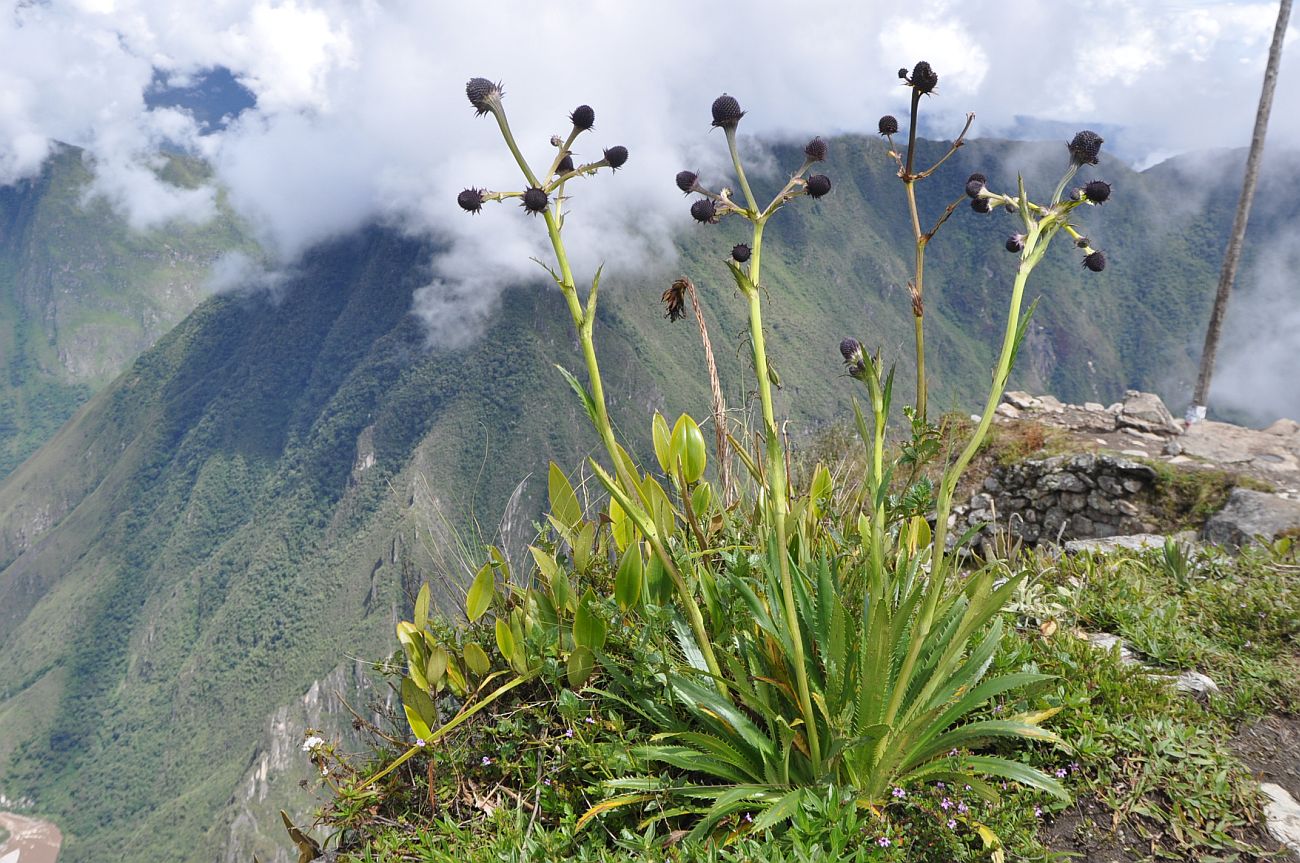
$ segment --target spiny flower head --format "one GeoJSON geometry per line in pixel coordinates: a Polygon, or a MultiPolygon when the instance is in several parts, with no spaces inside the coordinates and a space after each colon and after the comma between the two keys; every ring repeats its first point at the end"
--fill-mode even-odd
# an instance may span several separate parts
{"type": "Polygon", "coordinates": [[[684,317],[685,294],[691,286],[689,279],[682,277],[674,281],[668,289],[663,292],[661,299],[665,306],[665,317],[674,322],[680,318],[684,317]]]}
{"type": "Polygon", "coordinates": [[[985,188],[987,179],[984,174],[977,172],[970,175],[965,186],[965,193],[971,198],[978,198],[981,191],[985,188]]]}
{"type": "Polygon", "coordinates": [[[469,80],[466,86],[466,94],[470,102],[476,110],[478,117],[486,114],[493,110],[494,105],[499,106],[500,100],[504,93],[500,83],[494,83],[488,79],[480,77],[476,77],[469,80]]]}
{"type": "Polygon", "coordinates": [[[687,170],[684,170],[677,173],[675,180],[677,187],[684,193],[689,194],[697,190],[698,186],[698,173],[687,170]]]}
{"type": "Polygon", "coordinates": [[[828,148],[824,140],[819,137],[815,137],[807,143],[804,149],[805,155],[809,161],[823,161],[826,157],[828,148]]]}
{"type": "Polygon", "coordinates": [[[595,119],[594,110],[591,106],[583,104],[577,107],[570,115],[570,119],[574,127],[582,132],[593,128],[595,119]]]}
{"type": "Polygon", "coordinates": [[[533,187],[525,191],[521,204],[525,210],[531,214],[535,215],[544,211],[548,204],[548,196],[541,188],[533,187]]]}
{"type": "Polygon", "coordinates": [[[1093,272],[1100,272],[1104,270],[1106,265],[1106,259],[1104,253],[1100,251],[1094,251],[1084,257],[1083,266],[1087,269],[1093,272]]]}
{"type": "Polygon", "coordinates": [[[575,167],[573,159],[571,155],[565,155],[560,161],[557,166],[557,174],[562,175],[567,173],[573,171],[575,167]]]}
{"type": "Polygon", "coordinates": [[[860,342],[854,338],[849,337],[842,340],[839,347],[841,353],[844,359],[845,363],[853,363],[861,360],[862,354],[862,346],[860,342]]]}
{"type": "Polygon", "coordinates": [[[878,122],[878,131],[880,135],[885,136],[896,134],[899,129],[897,118],[892,115],[883,115],[878,122]]]}
{"type": "Polygon", "coordinates": [[[1087,200],[1096,204],[1102,204],[1110,197],[1111,191],[1111,185],[1101,180],[1093,180],[1085,185],[1083,193],[1087,200]]]}
{"type": "Polygon", "coordinates": [[[931,93],[938,84],[939,76],[933,70],[927,61],[919,61],[911,72],[910,85],[919,92],[923,94],[931,93]]]}
{"type": "Polygon", "coordinates": [[[1098,164],[1098,157],[1100,149],[1104,141],[1096,132],[1085,130],[1077,133],[1068,145],[1072,164],[1079,166],[1090,164],[1098,164]]]}
{"type": "Polygon", "coordinates": [[[708,224],[716,222],[718,217],[716,204],[713,200],[706,198],[702,198],[694,201],[690,209],[691,214],[699,223],[708,224]]]}
{"type": "Polygon", "coordinates": [[[484,201],[483,190],[472,188],[467,188],[458,194],[457,201],[460,207],[470,213],[475,214],[481,211],[484,201]]]}
{"type": "Polygon", "coordinates": [[[992,207],[990,200],[986,198],[974,198],[971,202],[971,208],[978,213],[988,213],[991,211],[992,207]]]}
{"type": "Polygon", "coordinates": [[[604,158],[611,168],[616,170],[624,165],[628,159],[629,153],[626,147],[620,145],[609,148],[603,151],[604,158]]]}
{"type": "Polygon", "coordinates": [[[741,243],[734,246],[731,252],[731,256],[736,262],[741,263],[748,261],[751,256],[751,248],[746,244],[741,243]]]}
{"type": "Polygon", "coordinates": [[[712,126],[727,129],[734,129],[745,114],[735,98],[727,94],[723,94],[713,101],[711,109],[713,119],[712,126]]]}
{"type": "Polygon", "coordinates": [[[1025,235],[1016,233],[1009,236],[1005,243],[1005,247],[1008,252],[1017,253],[1023,251],[1025,235]]]}
{"type": "Polygon", "coordinates": [[[817,174],[809,177],[806,183],[807,194],[811,197],[815,199],[822,197],[831,191],[831,180],[825,175],[821,174],[817,174]]]}

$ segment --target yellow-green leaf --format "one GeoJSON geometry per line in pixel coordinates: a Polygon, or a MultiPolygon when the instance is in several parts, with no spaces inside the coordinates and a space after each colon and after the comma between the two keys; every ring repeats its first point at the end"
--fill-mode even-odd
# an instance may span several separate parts
{"type": "Polygon", "coordinates": [[[625,611],[639,605],[642,596],[643,578],[643,563],[639,546],[633,544],[624,552],[617,571],[615,585],[615,598],[621,610],[625,611]]]}
{"type": "Polygon", "coordinates": [[[580,645],[571,653],[567,663],[567,678],[572,689],[580,689],[590,677],[594,668],[594,654],[589,648],[580,645]]]}
{"type": "Polygon", "coordinates": [[[417,596],[414,607],[414,619],[413,623],[416,629],[423,629],[426,625],[428,620],[430,601],[430,589],[427,582],[421,586],[417,596]]]}
{"type": "Polygon", "coordinates": [[[703,519],[707,518],[709,508],[712,498],[712,490],[710,484],[706,481],[698,484],[691,493],[691,504],[697,519],[703,519]]]}
{"type": "Polygon", "coordinates": [[[662,604],[671,596],[673,588],[670,578],[662,562],[657,555],[652,553],[649,558],[645,573],[646,592],[650,601],[656,604],[662,604]]]}
{"type": "Polygon", "coordinates": [[[473,622],[479,619],[487,610],[490,606],[495,587],[495,582],[493,570],[490,564],[484,564],[478,572],[467,594],[466,601],[466,613],[469,621],[473,622]]]}
{"type": "Polygon", "coordinates": [[[475,642],[468,642],[463,648],[462,653],[467,667],[476,677],[481,677],[487,673],[490,668],[490,661],[484,649],[475,642]]]}
{"type": "Polygon", "coordinates": [[[445,648],[438,646],[431,650],[426,669],[426,679],[432,691],[437,691],[442,685],[449,661],[449,655],[445,648]]]}
{"type": "Polygon", "coordinates": [[[670,458],[670,433],[665,418],[657,411],[652,419],[652,442],[657,461],[662,471],[666,474],[670,474],[672,462],[670,458]]]}
{"type": "Polygon", "coordinates": [[[561,524],[570,527],[574,526],[583,517],[577,498],[571,485],[561,470],[555,463],[551,462],[549,467],[548,484],[551,513],[561,524]]]}
{"type": "Polygon", "coordinates": [[[498,648],[502,656],[509,658],[513,654],[515,646],[515,640],[509,624],[505,620],[498,618],[495,623],[495,635],[498,648]]]}
{"type": "Polygon", "coordinates": [[[427,740],[432,734],[431,727],[437,724],[437,711],[430,696],[424,691],[409,677],[405,677],[402,683],[401,692],[404,711],[412,731],[417,738],[427,740]]]}
{"type": "Polygon", "coordinates": [[[684,479],[688,483],[694,483],[703,475],[707,460],[707,449],[704,438],[697,423],[687,414],[682,414],[675,424],[671,435],[669,449],[673,465],[680,463],[684,479]]]}
{"type": "Polygon", "coordinates": [[[597,522],[588,522],[583,525],[572,546],[575,569],[580,573],[585,573],[591,562],[597,527],[597,522]]]}
{"type": "Polygon", "coordinates": [[[621,554],[635,539],[636,533],[635,524],[618,502],[611,497],[608,503],[608,514],[611,524],[611,532],[618,550],[621,554]]]}

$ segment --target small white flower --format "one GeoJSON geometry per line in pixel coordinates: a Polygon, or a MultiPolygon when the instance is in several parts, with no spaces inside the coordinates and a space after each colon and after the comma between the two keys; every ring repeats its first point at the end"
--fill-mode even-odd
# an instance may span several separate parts
{"type": "Polygon", "coordinates": [[[307,752],[312,752],[324,744],[325,741],[320,736],[313,735],[306,738],[302,746],[302,751],[307,752]]]}
{"type": "Polygon", "coordinates": [[[426,746],[426,741],[422,738],[417,738],[415,742],[415,746],[421,748],[426,746]]]}

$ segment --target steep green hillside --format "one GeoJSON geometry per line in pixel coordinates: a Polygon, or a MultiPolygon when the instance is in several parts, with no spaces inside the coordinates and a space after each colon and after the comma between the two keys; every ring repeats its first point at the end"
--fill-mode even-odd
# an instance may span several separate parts
{"type": "MultiPolygon", "coordinates": [[[[372,229],[310,252],[280,298],[226,295],[210,299],[148,351],[0,487],[0,789],[32,796],[65,832],[66,861],[212,861],[228,843],[233,809],[276,809],[278,798],[249,798],[245,788],[269,717],[350,656],[379,656],[391,647],[392,623],[412,584],[431,577],[452,597],[463,573],[443,538],[477,520],[494,526],[517,483],[551,459],[575,467],[596,441],[553,363],[581,367],[552,287],[531,284],[508,291],[482,337],[463,352],[432,350],[408,308],[436,249],[393,232],[372,229]]],[[[1017,383],[1077,400],[1116,398],[1124,388],[1184,375],[1208,303],[1229,211],[1181,207],[1182,175],[1169,169],[1140,175],[1108,163],[1100,174],[1117,185],[1114,201],[1089,216],[1112,264],[1101,277],[1081,270],[1078,254],[1061,243],[1035,283],[1044,297],[1017,383]],[[1143,221],[1154,210],[1168,218],[1158,230],[1143,221]]],[[[848,333],[880,346],[906,370],[911,349],[902,196],[877,139],[836,140],[827,168],[837,182],[831,197],[786,209],[767,233],[769,350],[785,384],[783,408],[797,404],[792,436],[846,411],[848,394],[835,346],[848,333]]],[[[1014,259],[1001,248],[1010,219],[972,214],[964,205],[932,248],[928,280],[936,407],[972,407],[987,375],[1014,259]]],[[[615,418],[634,447],[645,449],[651,410],[708,412],[702,358],[693,324],[665,322],[657,298],[675,270],[605,281],[597,336],[615,418]]],[[[683,270],[700,286],[729,400],[740,406],[747,391],[742,309],[720,259],[738,239],[737,226],[692,225],[682,205],[683,270]]],[[[972,169],[997,177],[1006,145],[977,141],[921,191],[931,214],[956,197],[972,169]]],[[[537,480],[526,484],[512,521],[524,530],[544,489],[537,480]]],[[[1060,165],[1065,147],[1015,147],[1018,159],[1060,165]]],[[[481,218],[481,230],[519,214],[502,210],[481,218]]],[[[899,378],[900,398],[912,388],[906,371],[899,378]]]]}
{"type": "MultiPolygon", "coordinates": [[[[175,224],[143,234],[132,231],[104,200],[83,201],[91,177],[80,150],[66,146],[52,156],[39,177],[0,189],[0,478],[47,440],[88,398],[195,307],[205,294],[204,283],[213,260],[224,251],[250,247],[235,222],[226,215],[202,226],[175,224]]],[[[194,184],[202,169],[182,159],[172,157],[165,170],[169,180],[185,185],[194,184]]]]}

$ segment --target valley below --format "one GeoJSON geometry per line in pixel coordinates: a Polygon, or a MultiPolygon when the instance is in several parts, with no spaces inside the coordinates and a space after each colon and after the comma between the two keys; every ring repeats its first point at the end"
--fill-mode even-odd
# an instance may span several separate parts
{"type": "Polygon", "coordinates": [[[62,836],[58,828],[52,823],[9,812],[0,811],[0,828],[8,832],[8,838],[0,843],[0,863],[54,863],[58,859],[62,836]]]}

